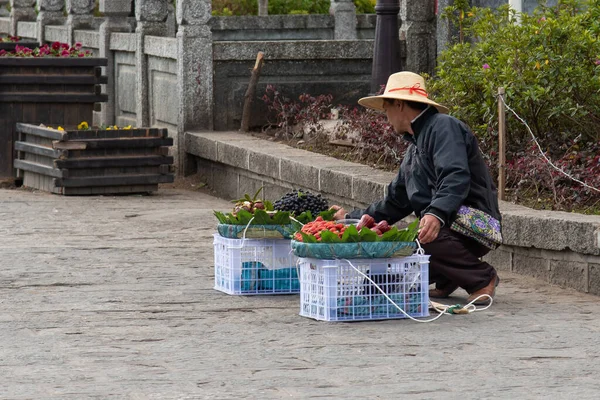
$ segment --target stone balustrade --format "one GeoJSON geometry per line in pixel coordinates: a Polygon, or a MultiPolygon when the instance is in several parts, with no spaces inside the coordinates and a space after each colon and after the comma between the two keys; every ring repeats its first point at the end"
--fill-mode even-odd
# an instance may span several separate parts
{"type": "Polygon", "coordinates": [[[93,12],[95,5],[95,0],[66,0],[67,23],[67,33],[68,31],[67,42],[71,45],[74,41],[74,31],[77,29],[91,29],[93,26],[92,22],[93,20],[93,12]]]}
{"type": "Polygon", "coordinates": [[[36,0],[10,0],[10,28],[9,34],[14,36],[18,35],[17,34],[18,25],[19,21],[36,21],[36,13],[35,8],[36,0]]]}
{"type": "Polygon", "coordinates": [[[10,16],[9,7],[9,0],[0,0],[0,18],[10,16]]]}

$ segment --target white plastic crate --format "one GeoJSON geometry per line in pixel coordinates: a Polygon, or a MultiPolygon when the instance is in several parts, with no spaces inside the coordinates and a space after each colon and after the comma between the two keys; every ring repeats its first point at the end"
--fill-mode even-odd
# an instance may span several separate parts
{"type": "Polygon", "coordinates": [[[413,255],[405,258],[379,259],[327,260],[304,258],[299,258],[301,287],[300,296],[301,300],[300,315],[318,320],[331,321],[352,321],[408,318],[397,308],[370,282],[358,271],[368,276],[400,307],[412,317],[425,317],[429,315],[428,307],[429,299],[428,289],[429,285],[429,255],[413,255]]]}
{"type": "Polygon", "coordinates": [[[298,258],[291,253],[291,241],[283,239],[229,239],[214,233],[214,245],[215,289],[233,295],[270,294],[279,294],[300,293],[300,286],[298,276],[297,262],[298,258]]]}

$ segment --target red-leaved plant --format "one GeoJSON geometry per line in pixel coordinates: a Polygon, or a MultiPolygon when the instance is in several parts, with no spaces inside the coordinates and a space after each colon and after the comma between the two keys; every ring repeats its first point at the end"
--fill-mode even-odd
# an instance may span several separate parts
{"type": "Polygon", "coordinates": [[[20,41],[18,40],[22,39],[18,36],[9,36],[5,37],[0,37],[0,43],[4,42],[7,43],[15,43],[20,41]]]}
{"type": "Polygon", "coordinates": [[[0,50],[0,57],[13,57],[30,58],[53,57],[74,58],[91,57],[92,53],[88,50],[82,50],[82,44],[78,42],[71,46],[65,43],[55,42],[51,45],[45,44],[40,47],[32,49],[17,44],[14,51],[10,51],[0,50]]]}
{"type": "MultiPolygon", "coordinates": [[[[600,193],[569,178],[551,166],[543,157],[535,144],[530,143],[530,147],[516,151],[507,151],[507,185],[508,199],[528,206],[594,213],[600,212],[600,193]]],[[[408,145],[406,141],[391,128],[384,113],[356,106],[338,106],[341,123],[337,128],[336,135],[353,139],[355,146],[351,152],[344,154],[344,159],[357,161],[384,167],[391,170],[397,168],[408,145]]],[[[327,106],[331,102],[332,96],[320,96],[314,97],[304,93],[298,103],[283,96],[273,86],[269,86],[263,99],[274,114],[277,127],[285,132],[293,132],[297,124],[316,124],[321,119],[329,116],[330,110],[327,106]]],[[[587,141],[570,140],[546,155],[554,164],[572,177],[585,183],[592,188],[600,188],[600,141],[591,144],[587,141]]],[[[480,139],[481,150],[493,176],[497,177],[497,137],[492,133],[480,139]]]]}
{"type": "Polygon", "coordinates": [[[322,95],[315,97],[308,94],[303,94],[299,96],[299,103],[283,95],[272,85],[267,85],[266,91],[262,98],[269,111],[276,121],[270,124],[277,126],[279,136],[283,135],[286,137],[295,132],[302,131],[308,127],[309,133],[314,135],[320,133],[323,128],[319,122],[322,119],[330,118],[332,95],[322,95]]]}

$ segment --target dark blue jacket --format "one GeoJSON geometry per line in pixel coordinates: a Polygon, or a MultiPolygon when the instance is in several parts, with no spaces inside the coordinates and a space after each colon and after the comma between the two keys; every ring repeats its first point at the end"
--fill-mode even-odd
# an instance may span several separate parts
{"type": "Polygon", "coordinates": [[[411,124],[414,135],[405,134],[404,138],[411,143],[407,150],[397,176],[389,185],[386,197],[382,200],[373,204],[364,210],[355,210],[348,214],[350,218],[358,218],[363,214],[368,214],[374,217],[376,221],[385,220],[393,224],[413,212],[421,218],[426,214],[434,214],[448,227],[454,220],[460,206],[465,205],[477,208],[489,214],[500,221],[501,217],[498,204],[496,187],[481,154],[476,138],[466,125],[454,117],[440,113],[433,107],[429,107],[411,124]]]}

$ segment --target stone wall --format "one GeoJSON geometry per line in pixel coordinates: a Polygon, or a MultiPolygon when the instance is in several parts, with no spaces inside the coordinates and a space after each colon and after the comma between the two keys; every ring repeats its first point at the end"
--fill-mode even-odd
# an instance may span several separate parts
{"type": "MultiPolygon", "coordinates": [[[[213,41],[266,41],[289,40],[333,40],[335,36],[335,18],[331,15],[273,15],[269,16],[247,16],[213,17],[209,23],[213,34],[213,41]]],[[[356,18],[356,39],[373,39],[375,34],[376,14],[358,14],[356,18]]]]}
{"type": "MultiPolygon", "coordinates": [[[[316,94],[333,94],[335,103],[353,103],[368,92],[371,71],[372,39],[357,39],[374,36],[375,16],[352,16],[357,22],[350,33],[347,29],[336,29],[336,24],[348,23],[348,1],[335,0],[337,11],[327,16],[302,15],[228,18],[211,18],[211,0],[178,0],[176,13],[167,0],[138,0],[135,4],[135,17],[131,17],[131,0],[100,0],[100,11],[104,17],[94,17],[91,0],[70,0],[66,3],[53,0],[13,0],[14,4],[10,16],[1,18],[5,33],[13,32],[25,38],[34,38],[41,42],[80,42],[96,55],[110,59],[105,73],[109,80],[104,90],[109,100],[95,116],[93,123],[164,127],[174,139],[173,151],[179,172],[184,170],[185,154],[182,147],[183,133],[192,127],[207,129],[237,129],[241,118],[243,98],[257,54],[261,50],[266,60],[257,93],[259,98],[268,84],[278,85],[290,98],[305,92],[316,94]]],[[[265,105],[255,100],[252,125],[262,125],[265,121],[265,105]]]]}
{"type": "MultiPolygon", "coordinates": [[[[348,41],[331,41],[236,42],[219,42],[214,44],[214,72],[215,94],[214,129],[219,130],[228,130],[239,129],[244,98],[248,83],[248,71],[253,68],[258,51],[265,52],[265,62],[256,92],[260,96],[265,93],[266,85],[274,85],[283,95],[295,100],[303,93],[308,93],[314,96],[325,94],[334,94],[333,104],[355,104],[358,99],[369,92],[373,49],[373,42],[364,40],[348,41]]],[[[261,126],[267,122],[266,118],[268,111],[264,102],[258,99],[253,104],[251,126],[261,126]]]]}
{"type": "MultiPolygon", "coordinates": [[[[303,188],[313,192],[321,193],[329,199],[331,204],[341,205],[348,209],[363,207],[383,197],[387,186],[396,174],[373,169],[367,166],[347,162],[234,132],[187,132],[185,138],[185,148],[192,156],[199,179],[225,199],[238,199],[263,187],[263,196],[269,200],[276,200],[291,189],[303,188]]],[[[535,277],[550,283],[600,296],[600,216],[591,216],[571,213],[538,211],[501,201],[504,243],[500,248],[487,255],[485,259],[499,269],[535,277]]]]}
{"type": "MultiPolygon", "coordinates": [[[[173,147],[179,172],[186,166],[183,145],[184,132],[192,128],[226,130],[238,128],[242,110],[243,98],[258,51],[265,53],[265,63],[257,90],[258,98],[264,93],[267,84],[274,84],[286,97],[295,98],[302,93],[334,95],[333,104],[355,104],[357,99],[369,93],[376,15],[356,15],[353,3],[349,0],[331,0],[331,15],[303,15],[248,17],[211,17],[211,0],[178,0],[176,11],[168,0],[137,0],[132,18],[132,0],[101,0],[99,10],[104,17],[94,17],[92,0],[10,0],[11,12],[9,16],[0,16],[0,34],[9,33],[48,42],[56,41],[72,43],[79,41],[96,55],[110,59],[105,73],[109,81],[104,88],[109,100],[96,115],[94,123],[165,127],[176,141],[173,147]]],[[[444,41],[443,27],[436,26],[435,0],[400,0],[399,24],[404,68],[411,71],[432,73],[435,65],[436,48],[444,41]]],[[[258,127],[266,122],[265,105],[259,100],[254,102],[251,124],[258,127]]],[[[438,8],[450,4],[452,0],[438,0],[438,8]]],[[[489,4],[497,6],[496,2],[489,0],[489,4]]]]}

